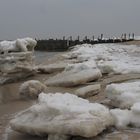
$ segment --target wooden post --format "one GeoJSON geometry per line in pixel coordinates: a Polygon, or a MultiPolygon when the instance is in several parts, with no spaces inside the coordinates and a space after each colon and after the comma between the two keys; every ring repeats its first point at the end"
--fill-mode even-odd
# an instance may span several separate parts
{"type": "Polygon", "coordinates": [[[131,38],[131,34],[129,32],[129,41],[131,38]]]}
{"type": "Polygon", "coordinates": [[[135,37],[134,33],[133,32],[132,37],[133,41],[135,37]]]}
{"type": "Polygon", "coordinates": [[[65,40],[65,36],[63,36],[63,40],[65,40]]]}
{"type": "Polygon", "coordinates": [[[70,36],[70,41],[72,41],[72,36],[70,36]]]}
{"type": "Polygon", "coordinates": [[[122,40],[124,36],[124,35],[122,33],[121,38],[122,40]]]}
{"type": "Polygon", "coordinates": [[[98,42],[100,40],[100,36],[98,36],[98,42]]]}
{"type": "Polygon", "coordinates": [[[80,40],[80,36],[78,36],[77,38],[78,42],[80,40]]]}
{"type": "Polygon", "coordinates": [[[101,34],[101,41],[103,38],[103,34],[101,34]]]}
{"type": "Polygon", "coordinates": [[[67,40],[67,46],[70,46],[70,37],[68,37],[67,40]]]}
{"type": "Polygon", "coordinates": [[[94,40],[95,38],[93,34],[92,38],[94,42],[94,40]]]}
{"type": "Polygon", "coordinates": [[[124,35],[124,39],[126,40],[126,32],[124,35]]]}

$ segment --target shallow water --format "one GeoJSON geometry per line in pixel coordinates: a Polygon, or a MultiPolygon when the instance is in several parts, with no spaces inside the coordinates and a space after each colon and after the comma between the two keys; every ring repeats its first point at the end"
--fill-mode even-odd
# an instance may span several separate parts
{"type": "Polygon", "coordinates": [[[35,60],[36,64],[39,64],[47,60],[46,59],[46,58],[49,59],[58,54],[61,54],[63,52],[52,52],[40,51],[36,51],[34,52],[35,60]]]}

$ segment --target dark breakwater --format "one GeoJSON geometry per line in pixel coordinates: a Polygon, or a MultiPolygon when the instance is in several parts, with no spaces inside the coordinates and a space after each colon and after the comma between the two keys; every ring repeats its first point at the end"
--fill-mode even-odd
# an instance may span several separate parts
{"type": "Polygon", "coordinates": [[[120,37],[122,38],[111,38],[105,39],[103,38],[103,34],[101,34],[101,36],[97,38],[99,39],[94,39],[94,35],[92,38],[93,39],[88,39],[87,35],[83,40],[78,39],[80,38],[78,35],[77,39],[73,40],[72,37],[72,36],[67,39],[66,40],[64,36],[63,39],[51,39],[41,40],[37,40],[37,48],[36,46],[35,50],[44,51],[65,51],[67,50],[72,46],[83,44],[85,43],[90,44],[108,43],[118,43],[132,41],[134,40],[134,35],[133,33],[131,37],[130,34],[127,38],[126,34],[124,34],[120,37]]]}

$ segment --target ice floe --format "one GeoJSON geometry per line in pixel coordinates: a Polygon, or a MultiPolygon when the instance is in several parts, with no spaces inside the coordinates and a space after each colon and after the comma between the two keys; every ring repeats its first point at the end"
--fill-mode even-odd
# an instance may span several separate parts
{"type": "Polygon", "coordinates": [[[75,95],[80,96],[78,97],[83,97],[84,98],[93,96],[99,93],[101,89],[101,85],[99,84],[93,84],[95,85],[91,85],[85,86],[81,88],[79,88],[75,91],[75,95]]]}
{"type": "Polygon", "coordinates": [[[36,40],[35,40],[31,38],[27,37],[27,38],[18,39],[13,41],[1,41],[0,44],[0,54],[7,54],[13,52],[20,52],[33,51],[35,46],[36,46],[37,43],[36,40]]]}
{"type": "Polygon", "coordinates": [[[128,109],[124,110],[118,109],[113,109],[110,111],[114,119],[115,125],[118,129],[119,128],[124,129],[130,125],[134,127],[140,127],[140,102],[138,102],[134,104],[131,108],[131,110],[126,110],[128,109]]]}
{"type": "Polygon", "coordinates": [[[112,84],[107,86],[105,91],[107,95],[107,96],[111,101],[111,105],[116,107],[123,108],[130,108],[134,103],[139,102],[140,102],[140,82],[139,80],[137,81],[129,82],[116,84],[112,84]]]}
{"type": "Polygon", "coordinates": [[[100,71],[97,67],[95,61],[85,61],[87,62],[72,64],[70,64],[66,67],[64,71],[50,78],[45,82],[47,86],[62,86],[66,87],[70,86],[74,86],[86,83],[87,82],[94,81],[92,80],[97,80],[102,77],[102,75],[100,71]]]}
{"type": "Polygon", "coordinates": [[[130,45],[112,44],[100,44],[92,45],[88,44],[84,44],[82,45],[78,45],[74,47],[72,51],[67,54],[64,55],[66,59],[75,59],[75,58],[81,62],[82,61],[95,60],[96,63],[98,68],[103,72],[101,73],[108,73],[119,74],[136,73],[140,73],[140,58],[139,60],[140,47],[139,47],[135,45],[130,45]]]}
{"type": "Polygon", "coordinates": [[[34,58],[33,53],[35,45],[36,47],[36,42],[34,39],[30,38],[25,38],[23,39],[18,39],[15,41],[4,41],[0,42],[0,84],[11,83],[9,82],[14,82],[20,79],[23,79],[34,74],[35,73],[34,66],[34,58]]]}
{"type": "Polygon", "coordinates": [[[38,98],[38,96],[41,92],[45,92],[46,88],[47,88],[44,84],[37,80],[30,80],[28,81],[27,81],[22,84],[21,85],[19,89],[19,93],[21,97],[21,98],[32,99],[38,98]]]}
{"type": "Polygon", "coordinates": [[[91,103],[87,100],[80,98],[75,95],[74,95],[67,93],[63,94],[59,93],[53,94],[52,93],[46,94],[42,93],[39,95],[38,104],[34,105],[26,110],[21,112],[10,122],[12,129],[23,133],[27,133],[33,135],[38,135],[40,136],[52,134],[55,135],[67,135],[88,137],[92,137],[97,135],[103,131],[105,129],[113,124],[112,116],[110,114],[109,109],[102,105],[97,103],[91,103]]]}

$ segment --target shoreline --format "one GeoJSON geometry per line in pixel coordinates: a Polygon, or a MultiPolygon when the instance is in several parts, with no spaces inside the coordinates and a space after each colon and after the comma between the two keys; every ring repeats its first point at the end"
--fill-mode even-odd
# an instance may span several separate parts
{"type": "MultiPolygon", "coordinates": [[[[30,106],[36,102],[36,100],[21,100],[18,94],[18,88],[20,84],[24,82],[24,81],[20,81],[20,82],[5,85],[0,87],[0,92],[2,87],[3,89],[4,87],[3,91],[6,93],[8,89],[11,93],[9,98],[9,93],[8,93],[4,96],[7,96],[8,100],[8,102],[6,100],[5,103],[0,105],[0,115],[1,113],[0,122],[0,139],[4,140],[3,138],[3,134],[4,134],[8,126],[9,121],[14,115],[16,113],[30,106]],[[14,90],[13,88],[14,85],[14,90]],[[13,99],[11,100],[8,99],[13,99]],[[12,106],[12,110],[11,108],[12,106]]],[[[140,74],[136,74],[130,75],[130,74],[128,75],[116,75],[105,77],[104,77],[96,83],[100,83],[101,83],[102,87],[102,89],[100,93],[92,97],[88,98],[89,101],[94,102],[99,102],[104,99],[105,99],[104,89],[106,85],[107,84],[111,82],[116,82],[114,81],[120,82],[130,80],[140,79],[140,74]]],[[[13,133],[9,133],[11,134],[7,135],[7,140],[24,140],[25,138],[28,140],[42,140],[43,138],[28,136],[15,132],[13,133]]],[[[74,90],[85,85],[92,84],[92,82],[81,85],[77,87],[68,88],[60,87],[48,87],[46,93],[53,92],[51,93],[58,92],[58,91],[64,93],[64,92],[68,92],[73,93],[74,90]]],[[[63,58],[59,55],[64,53],[66,52],[63,52],[52,56],[49,57],[51,58],[42,58],[44,59],[42,63],[44,65],[45,65],[57,62],[63,60],[63,58]]],[[[42,82],[43,82],[48,78],[57,73],[52,73],[54,74],[37,74],[36,76],[32,77],[29,78],[25,80],[26,81],[32,79],[36,79],[42,82]]],[[[130,43],[125,45],[130,45],[133,43],[133,45],[139,45],[140,47],[140,41],[136,41],[136,42],[128,42],[130,43]]],[[[140,132],[138,136],[140,137],[140,132]]],[[[93,82],[95,83],[97,82],[93,82]]]]}

